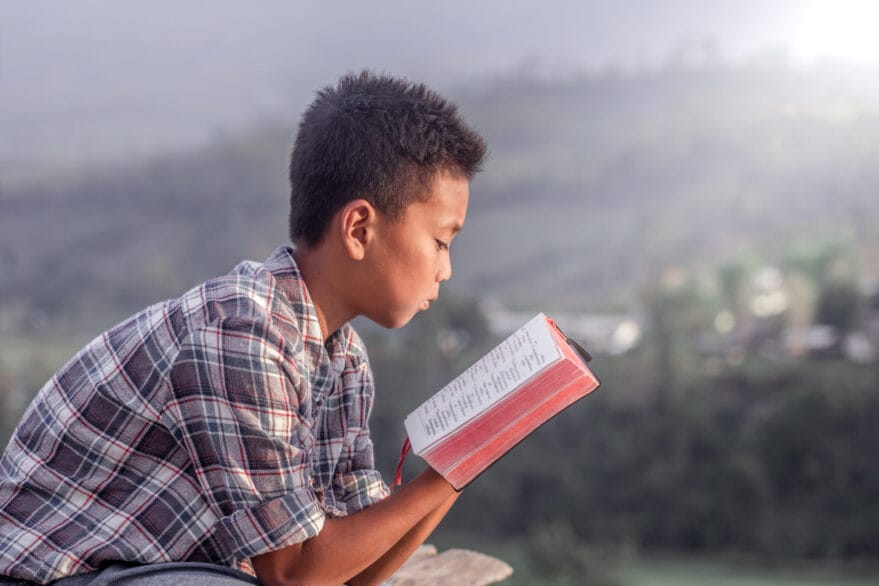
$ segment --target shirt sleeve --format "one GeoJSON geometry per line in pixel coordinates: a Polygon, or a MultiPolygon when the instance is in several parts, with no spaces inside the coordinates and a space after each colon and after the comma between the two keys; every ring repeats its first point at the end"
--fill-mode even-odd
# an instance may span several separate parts
{"type": "Polygon", "coordinates": [[[346,410],[347,432],[343,455],[333,480],[333,490],[338,505],[348,514],[361,510],[387,497],[390,491],[379,473],[375,468],[373,443],[370,436],[368,421],[371,414],[374,398],[374,387],[372,374],[367,361],[363,360],[355,362],[345,370],[342,377],[344,391],[348,396],[345,402],[350,407],[346,410]]]}
{"type": "Polygon", "coordinates": [[[165,424],[192,458],[192,470],[218,518],[210,538],[219,554],[228,561],[244,559],[302,541],[318,534],[324,524],[324,514],[313,490],[309,464],[313,443],[306,418],[300,418],[301,380],[291,361],[284,358],[292,345],[267,323],[254,318],[228,317],[204,326],[184,339],[172,369],[170,397],[162,416],[165,424]]]}

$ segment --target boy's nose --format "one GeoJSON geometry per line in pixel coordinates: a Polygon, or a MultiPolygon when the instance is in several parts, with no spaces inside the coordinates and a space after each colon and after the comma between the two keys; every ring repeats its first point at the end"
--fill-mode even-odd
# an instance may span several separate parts
{"type": "Polygon", "coordinates": [[[447,254],[445,260],[441,264],[437,277],[438,282],[442,282],[447,281],[451,276],[452,270],[450,259],[447,254]]]}

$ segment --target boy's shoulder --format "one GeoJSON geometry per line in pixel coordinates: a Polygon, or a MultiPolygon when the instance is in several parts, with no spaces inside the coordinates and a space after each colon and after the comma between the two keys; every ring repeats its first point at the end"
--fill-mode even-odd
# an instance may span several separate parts
{"type": "MultiPolygon", "coordinates": [[[[185,306],[203,305],[206,322],[235,318],[265,321],[284,335],[285,340],[294,344],[298,349],[307,344],[315,346],[324,344],[323,336],[314,306],[305,281],[295,261],[293,248],[288,245],[281,245],[263,262],[248,260],[238,263],[228,274],[209,280],[189,291],[180,298],[181,304],[185,306]]],[[[331,355],[338,359],[344,355],[346,367],[369,362],[364,341],[350,323],[345,323],[331,336],[326,345],[331,355]]]]}
{"type": "Polygon", "coordinates": [[[186,316],[192,320],[192,325],[197,326],[232,318],[249,318],[272,321],[277,319],[290,322],[294,314],[307,312],[307,303],[303,303],[302,290],[304,286],[289,247],[282,246],[277,249],[263,262],[248,260],[241,261],[228,273],[208,280],[183,293],[180,297],[170,300],[170,304],[178,306],[186,316]]]}

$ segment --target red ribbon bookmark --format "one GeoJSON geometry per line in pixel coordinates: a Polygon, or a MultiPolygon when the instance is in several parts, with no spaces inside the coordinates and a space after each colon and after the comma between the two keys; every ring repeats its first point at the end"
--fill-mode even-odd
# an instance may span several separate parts
{"type": "Polygon", "coordinates": [[[411,448],[411,444],[407,434],[404,441],[398,462],[395,473],[394,483],[391,488],[392,491],[397,487],[401,486],[402,482],[402,469],[405,457],[411,448]]]}

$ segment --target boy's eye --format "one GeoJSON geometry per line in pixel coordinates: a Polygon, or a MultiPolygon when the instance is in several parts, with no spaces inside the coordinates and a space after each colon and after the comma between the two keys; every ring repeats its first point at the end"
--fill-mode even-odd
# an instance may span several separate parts
{"type": "Polygon", "coordinates": [[[444,251],[449,249],[449,244],[446,242],[437,239],[436,242],[439,249],[440,250],[444,251]]]}

